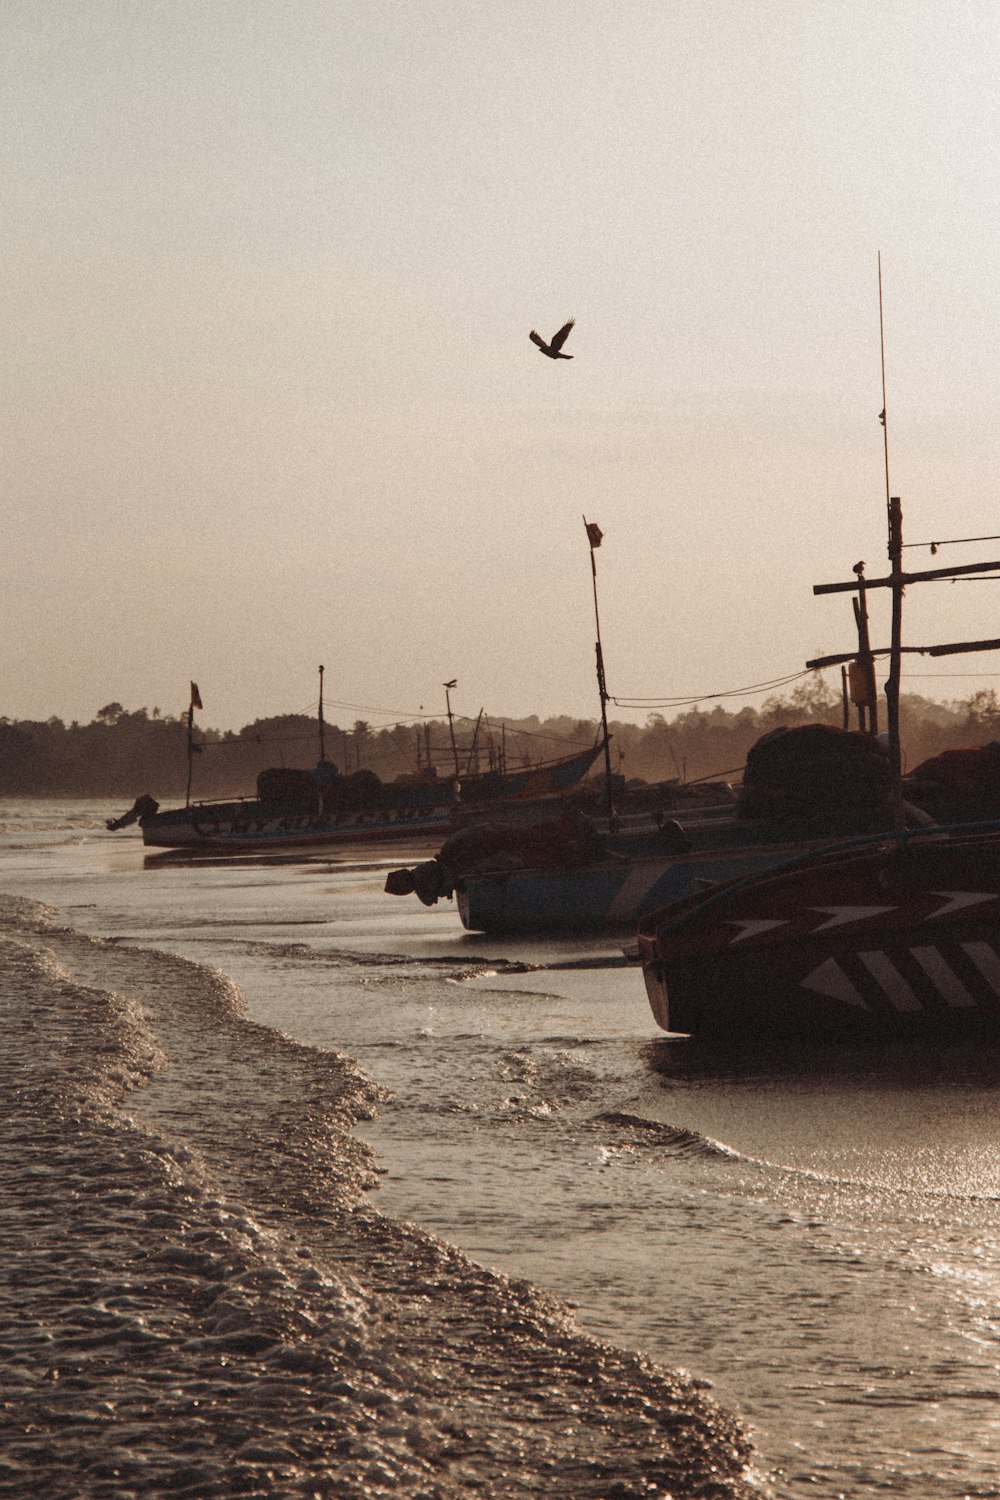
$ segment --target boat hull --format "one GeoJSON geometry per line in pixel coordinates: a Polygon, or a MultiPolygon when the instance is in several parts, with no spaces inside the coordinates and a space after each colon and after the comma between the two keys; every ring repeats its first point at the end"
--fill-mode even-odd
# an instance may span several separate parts
{"type": "MultiPolygon", "coordinates": [[[[306,779],[305,807],[285,804],[281,796],[200,803],[150,813],[138,818],[145,846],[160,849],[178,849],[218,854],[334,846],[339,844],[442,837],[463,821],[516,819],[528,823],[551,816],[580,782],[602,748],[600,744],[580,754],[527,771],[472,778],[461,788],[472,804],[463,809],[454,781],[412,779],[380,786],[353,805],[320,793],[319,784],[309,787],[309,772],[267,772],[306,779]]],[[[336,781],[328,785],[339,793],[342,782],[336,781]]],[[[113,826],[124,826],[125,820],[116,820],[113,826]]],[[[344,784],[350,792],[350,777],[344,784]]]]}
{"type": "Polygon", "coordinates": [[[139,820],[146,847],[211,852],[246,852],[332,846],[345,843],[440,837],[449,828],[450,808],[395,810],[334,818],[298,817],[268,810],[255,803],[209,804],[164,812],[139,820]]]}
{"type": "Polygon", "coordinates": [[[661,1028],[706,1039],[806,1037],[835,1040],[909,1040],[975,1034],[1000,1039],[1000,838],[993,836],[947,838],[938,836],[825,855],[664,909],[640,923],[639,952],[653,1017],[661,1028]]]}
{"type": "MultiPolygon", "coordinates": [[[[621,855],[575,869],[543,870],[517,870],[463,877],[455,882],[455,896],[463,925],[470,930],[502,935],[536,932],[574,932],[630,929],[645,914],[720,882],[726,882],[753,871],[769,869],[804,847],[799,841],[776,843],[750,841],[748,830],[747,842],[674,854],[621,855]]],[[[816,840],[810,847],[824,847],[826,841],[816,840]]]]}

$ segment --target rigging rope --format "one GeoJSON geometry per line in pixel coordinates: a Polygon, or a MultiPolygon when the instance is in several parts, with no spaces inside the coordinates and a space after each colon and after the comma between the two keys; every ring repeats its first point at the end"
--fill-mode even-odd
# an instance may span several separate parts
{"type": "Polygon", "coordinates": [[[612,696],[611,700],[619,708],[674,708],[722,699],[745,697],[761,692],[772,691],[816,674],[814,669],[806,669],[783,677],[752,685],[716,693],[669,698],[649,699],[620,696],[612,696]]]}

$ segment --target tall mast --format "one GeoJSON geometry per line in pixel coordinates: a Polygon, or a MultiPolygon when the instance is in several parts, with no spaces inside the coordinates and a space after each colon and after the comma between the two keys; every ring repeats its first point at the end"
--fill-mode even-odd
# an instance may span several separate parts
{"type": "Polygon", "coordinates": [[[855,565],[853,570],[858,578],[858,596],[853,602],[859,645],[857,661],[861,670],[865,701],[858,705],[861,730],[876,736],[878,731],[877,697],[874,662],[870,644],[869,623],[866,595],[865,565],[863,561],[855,565]]]}
{"type": "Polygon", "coordinates": [[[881,371],[883,403],[880,420],[883,427],[884,443],[885,492],[888,519],[890,507],[890,493],[886,383],[886,375],[882,275],[880,251],[878,253],[878,274],[881,358],[881,371]]]}
{"type": "Polygon", "coordinates": [[[323,705],[323,688],[324,666],[319,665],[319,700],[318,717],[319,739],[319,761],[325,760],[325,731],[323,705]]]}
{"type": "Polygon", "coordinates": [[[885,687],[887,714],[888,747],[893,787],[893,800],[895,820],[900,827],[903,823],[901,772],[901,753],[899,727],[899,705],[902,643],[901,639],[903,584],[902,575],[902,510],[900,498],[890,496],[883,298],[881,258],[879,251],[878,262],[881,360],[883,405],[881,419],[883,425],[888,544],[891,581],[892,605],[889,673],[885,687]]]}
{"type": "Polygon", "coordinates": [[[446,692],[446,709],[449,726],[449,731],[454,764],[454,772],[457,780],[460,776],[460,771],[457,747],[455,736],[453,716],[450,701],[450,690],[457,686],[457,680],[453,679],[443,684],[446,692]]]}
{"type": "Polygon", "coordinates": [[[189,707],[187,718],[187,773],[186,806],[190,806],[193,770],[193,756],[199,752],[201,747],[194,743],[194,711],[203,707],[197,684],[191,680],[189,707]]]}
{"type": "Polygon", "coordinates": [[[596,523],[588,523],[584,514],[584,522],[590,549],[596,634],[596,666],[600,700],[605,766],[605,787],[608,818],[613,819],[612,777],[607,717],[607,707],[608,695],[606,687],[599,617],[595,549],[600,546],[603,534],[596,523]]]}

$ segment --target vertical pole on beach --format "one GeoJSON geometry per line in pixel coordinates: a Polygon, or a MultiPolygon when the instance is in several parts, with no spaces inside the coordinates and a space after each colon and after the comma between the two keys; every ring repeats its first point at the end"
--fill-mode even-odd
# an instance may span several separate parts
{"type": "Polygon", "coordinates": [[[319,673],[319,700],[318,715],[319,737],[319,758],[321,762],[325,760],[325,732],[323,698],[324,665],[320,665],[318,669],[319,673]]]}
{"type": "Polygon", "coordinates": [[[450,689],[457,687],[457,680],[453,679],[443,685],[446,692],[446,707],[454,765],[455,777],[459,779],[460,773],[457,748],[454,730],[453,716],[450,703],[450,689]]]}
{"type": "Polygon", "coordinates": [[[604,535],[596,523],[588,523],[584,514],[583,519],[588,538],[592,575],[596,636],[596,662],[601,712],[605,769],[605,788],[608,819],[614,821],[614,811],[612,791],[612,779],[607,714],[608,695],[606,686],[599,616],[595,551],[601,544],[604,535]]]}

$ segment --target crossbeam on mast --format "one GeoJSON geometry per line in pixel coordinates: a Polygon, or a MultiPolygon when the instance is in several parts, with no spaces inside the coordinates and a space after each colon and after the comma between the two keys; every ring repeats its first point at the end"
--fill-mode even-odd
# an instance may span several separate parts
{"type": "MultiPolygon", "coordinates": [[[[962,642],[929,646],[905,646],[899,648],[903,654],[916,654],[935,657],[992,650],[1000,650],[1000,639],[978,641],[962,642]]],[[[819,670],[829,667],[846,663],[857,659],[859,653],[857,648],[849,652],[830,655],[805,662],[805,670],[819,670]]],[[[871,647],[870,651],[871,657],[886,656],[890,654],[891,647],[877,648],[871,647]]]]}
{"type": "MultiPolygon", "coordinates": [[[[1000,561],[989,561],[950,568],[900,574],[897,579],[890,575],[875,579],[865,578],[865,588],[891,587],[895,582],[905,586],[911,583],[936,579],[963,576],[983,572],[1000,570],[1000,561]]],[[[843,592],[857,592],[859,581],[855,578],[848,582],[813,585],[813,595],[824,595],[843,592]]]]}

